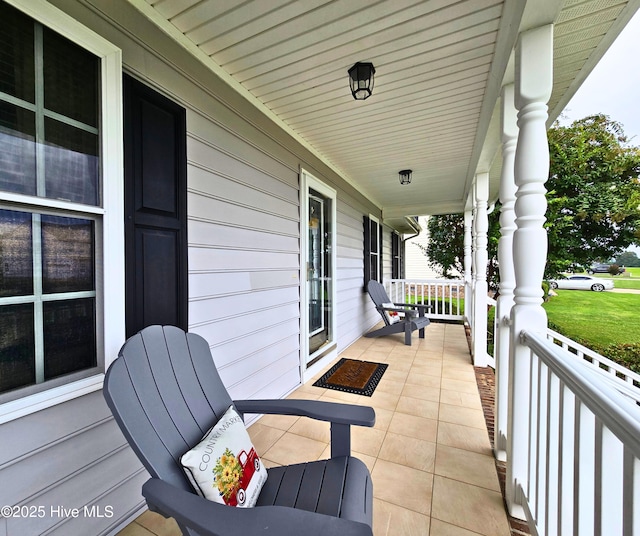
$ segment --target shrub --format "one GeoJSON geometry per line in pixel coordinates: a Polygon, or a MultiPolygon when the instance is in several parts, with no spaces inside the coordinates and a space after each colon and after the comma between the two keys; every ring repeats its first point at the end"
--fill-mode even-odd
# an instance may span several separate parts
{"type": "Polygon", "coordinates": [[[550,286],[549,282],[545,279],[543,282],[542,280],[543,297],[543,301],[545,302],[549,300],[549,296],[550,286]]]}
{"type": "Polygon", "coordinates": [[[620,272],[620,268],[618,264],[611,264],[608,269],[609,274],[613,276],[618,275],[620,272]]]}
{"type": "Polygon", "coordinates": [[[603,352],[599,352],[607,357],[637,373],[640,373],[640,343],[633,343],[631,344],[612,344],[605,348],[603,352]]]}
{"type": "Polygon", "coordinates": [[[492,306],[488,307],[487,316],[487,353],[492,356],[494,355],[495,342],[494,337],[495,339],[494,327],[495,329],[495,319],[496,307],[492,306]]]}
{"type": "MultiPolygon", "coordinates": [[[[586,347],[639,374],[640,374],[640,343],[618,343],[606,345],[599,345],[579,337],[573,337],[574,342],[586,347]]],[[[561,327],[551,322],[548,322],[548,328],[552,330],[565,335],[561,327]]]]}

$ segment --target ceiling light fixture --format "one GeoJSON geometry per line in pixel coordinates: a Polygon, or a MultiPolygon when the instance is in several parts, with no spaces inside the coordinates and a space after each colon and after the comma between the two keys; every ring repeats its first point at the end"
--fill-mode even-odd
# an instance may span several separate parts
{"type": "Polygon", "coordinates": [[[374,79],[375,69],[372,63],[367,63],[359,62],[355,64],[348,70],[351,93],[356,100],[364,100],[371,96],[374,84],[374,79]]]}
{"type": "Polygon", "coordinates": [[[407,170],[403,170],[399,171],[399,180],[401,185],[410,184],[411,182],[412,174],[412,170],[408,169],[407,170]]]}

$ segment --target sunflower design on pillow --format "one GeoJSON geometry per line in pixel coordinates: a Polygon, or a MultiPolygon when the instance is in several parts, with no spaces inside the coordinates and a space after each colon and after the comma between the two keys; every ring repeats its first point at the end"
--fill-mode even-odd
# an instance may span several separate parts
{"type": "Polygon", "coordinates": [[[242,467],[238,459],[228,447],[217,461],[213,471],[215,477],[214,484],[217,488],[219,493],[226,501],[230,499],[238,489],[243,473],[242,467]]]}

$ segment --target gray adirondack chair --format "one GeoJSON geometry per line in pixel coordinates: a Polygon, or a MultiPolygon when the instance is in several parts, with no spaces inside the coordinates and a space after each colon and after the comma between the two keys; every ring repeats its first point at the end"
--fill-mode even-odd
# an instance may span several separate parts
{"type": "Polygon", "coordinates": [[[201,337],[170,326],[150,326],[128,340],[106,374],[103,392],[108,405],[127,440],[152,477],[143,486],[142,491],[150,510],[175,518],[184,535],[217,536],[259,535],[350,536],[372,536],[372,484],[369,471],[361,461],[350,456],[350,424],[374,426],[375,412],[369,407],[304,400],[242,400],[232,401],[217,372],[207,342],[201,337]],[[233,402],[239,414],[271,414],[300,415],[331,422],[331,459],[268,469],[268,476],[255,508],[238,508],[211,502],[195,494],[179,463],[181,455],[195,445],[233,402]]]}
{"type": "Polygon", "coordinates": [[[364,335],[367,337],[375,337],[384,336],[397,333],[404,333],[405,337],[405,345],[411,346],[412,342],[412,332],[418,329],[420,338],[425,338],[425,333],[424,328],[430,324],[430,320],[425,316],[425,312],[431,309],[429,305],[401,303],[395,303],[391,306],[385,306],[384,304],[392,303],[388,296],[384,286],[376,280],[370,280],[367,285],[367,290],[385,324],[383,327],[369,332],[364,335]],[[403,315],[399,321],[392,323],[389,318],[388,312],[397,312],[403,315]]]}

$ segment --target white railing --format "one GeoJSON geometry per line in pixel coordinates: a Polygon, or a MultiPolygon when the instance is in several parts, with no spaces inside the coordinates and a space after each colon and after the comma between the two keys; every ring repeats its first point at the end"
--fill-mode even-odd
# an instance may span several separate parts
{"type": "Polygon", "coordinates": [[[464,320],[464,280],[439,279],[427,280],[390,279],[385,281],[385,287],[390,300],[396,303],[423,303],[431,306],[431,312],[426,314],[430,319],[459,320],[464,320]]]}
{"type": "Polygon", "coordinates": [[[532,533],[542,535],[617,535],[628,536],[640,534],[640,407],[623,396],[606,381],[604,376],[583,360],[579,360],[557,345],[539,335],[521,332],[521,342],[531,350],[529,393],[528,482],[517,484],[532,533]]]}
{"type": "Polygon", "coordinates": [[[640,404],[640,375],[594,351],[583,346],[569,338],[562,335],[553,330],[547,329],[547,338],[552,342],[560,346],[574,356],[583,360],[604,376],[606,381],[610,382],[614,387],[640,404]]]}

